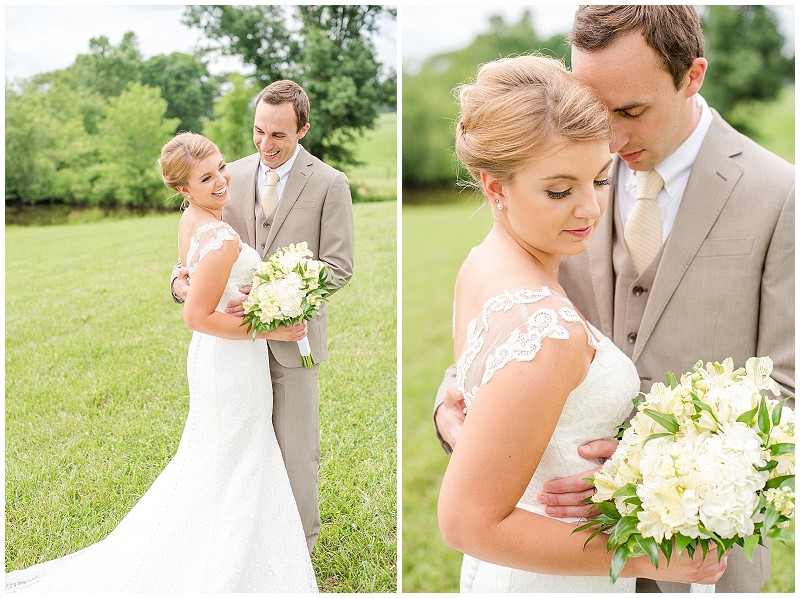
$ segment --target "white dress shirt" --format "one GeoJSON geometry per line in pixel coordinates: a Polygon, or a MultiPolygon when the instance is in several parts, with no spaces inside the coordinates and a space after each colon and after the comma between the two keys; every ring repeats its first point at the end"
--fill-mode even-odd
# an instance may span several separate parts
{"type": "MultiPolygon", "coordinates": [[[[264,165],[262,161],[259,161],[259,166],[257,173],[258,197],[262,198],[266,184],[265,175],[267,171],[274,170],[280,177],[276,187],[279,202],[282,195],[284,187],[285,189],[287,179],[293,165],[300,151],[300,145],[298,144],[292,156],[282,164],[275,169],[271,169],[264,165]]],[[[261,213],[259,204],[256,202],[254,209],[257,219],[261,213]]]]}
{"type": "MultiPolygon", "coordinates": [[[[695,94],[696,101],[702,113],[697,125],[688,138],[670,155],[654,168],[664,180],[664,186],[656,198],[660,209],[662,222],[662,242],[666,240],[674,223],[679,207],[691,173],[691,169],[710,126],[712,121],[712,114],[706,102],[700,95],[695,94]]],[[[618,203],[623,230],[636,200],[636,180],[635,173],[623,160],[619,160],[615,175],[615,196],[618,203]]]]}

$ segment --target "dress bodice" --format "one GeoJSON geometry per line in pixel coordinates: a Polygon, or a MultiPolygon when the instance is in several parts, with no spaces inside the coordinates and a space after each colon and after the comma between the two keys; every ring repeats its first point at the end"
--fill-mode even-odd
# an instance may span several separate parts
{"type": "Polygon", "coordinates": [[[457,383],[468,407],[476,400],[481,400],[481,390],[499,370],[512,361],[530,362],[530,367],[536,367],[535,357],[544,344],[569,338],[576,327],[583,327],[595,354],[584,380],[569,394],[559,419],[539,464],[519,503],[521,507],[543,514],[543,510],[536,498],[546,481],[577,474],[597,467],[601,463],[579,457],[577,446],[592,440],[614,437],[633,409],[631,400],[639,391],[639,379],[633,363],[611,341],[582,319],[568,299],[545,286],[509,290],[485,301],[480,314],[468,323],[466,339],[457,363],[457,383]]]}
{"type": "Polygon", "coordinates": [[[222,221],[206,223],[200,226],[191,240],[186,260],[190,279],[200,261],[212,251],[220,249],[225,241],[230,240],[238,241],[240,250],[239,255],[233,265],[222,295],[215,311],[223,311],[230,301],[241,296],[239,289],[243,286],[251,284],[254,272],[261,261],[260,256],[256,250],[241,241],[238,235],[231,226],[222,221]]]}

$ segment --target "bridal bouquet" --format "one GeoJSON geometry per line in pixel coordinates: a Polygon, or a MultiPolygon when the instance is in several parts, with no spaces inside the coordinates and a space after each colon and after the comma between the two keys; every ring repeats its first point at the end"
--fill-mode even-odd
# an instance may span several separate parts
{"type": "MultiPolygon", "coordinates": [[[[258,266],[254,274],[251,291],[248,298],[242,304],[245,311],[242,325],[247,325],[248,333],[252,331],[254,340],[257,333],[273,331],[281,324],[288,326],[307,320],[314,316],[323,302],[327,300],[333,290],[327,280],[325,267],[322,262],[312,259],[313,253],[309,250],[306,241],[279,249],[265,261],[258,266]]],[[[316,364],[306,336],[298,342],[303,366],[309,368],[316,364]]]]}
{"type": "MultiPolygon", "coordinates": [[[[773,362],[769,357],[747,359],[746,367],[735,369],[730,357],[722,363],[698,363],[678,380],[671,372],[666,375],[667,384],[655,383],[650,392],[634,400],[637,411],[622,436],[617,450],[592,479],[597,492],[591,499],[602,512],[592,522],[579,526],[575,531],[597,526],[589,540],[601,532],[608,532],[607,546],[612,555],[611,579],[615,582],[628,558],[647,555],[657,567],[660,552],[667,559],[686,550],[691,557],[698,549],[705,556],[713,542],[718,548],[720,557],[737,543],[751,561],[755,547],[767,538],[788,541],[794,536],[787,528],[794,515],[794,412],[781,401],[766,396],[766,390],[777,396],[781,393],[771,375],[773,362]]],[[[708,589],[693,588],[692,591],[713,591],[713,585],[708,589]]]]}

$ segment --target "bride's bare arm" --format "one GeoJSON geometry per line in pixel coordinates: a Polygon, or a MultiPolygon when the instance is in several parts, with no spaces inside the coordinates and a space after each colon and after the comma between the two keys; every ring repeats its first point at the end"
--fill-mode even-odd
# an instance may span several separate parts
{"type": "MultiPolygon", "coordinates": [[[[547,339],[533,362],[511,362],[499,371],[481,389],[471,407],[445,475],[440,494],[438,511],[440,530],[446,544],[482,560],[519,569],[559,575],[587,575],[608,576],[612,559],[601,538],[583,546],[590,532],[570,533],[577,526],[516,508],[546,448],[570,391],[580,383],[589,365],[586,336],[576,332],[567,340],[547,339]]],[[[715,554],[702,562],[693,562],[685,558],[673,558],[671,567],[661,566],[657,571],[646,557],[628,560],[622,576],[712,583],[724,572],[725,562],[717,566],[715,554]]]]}
{"type": "MultiPolygon", "coordinates": [[[[214,336],[231,339],[246,339],[251,337],[241,319],[215,310],[223,293],[233,265],[239,254],[238,240],[226,240],[219,250],[211,251],[199,262],[192,275],[191,292],[187,296],[184,308],[184,321],[190,329],[214,336]]],[[[298,341],[306,334],[307,324],[303,322],[291,327],[280,326],[273,332],[259,334],[257,338],[286,341],[298,341]]]]}

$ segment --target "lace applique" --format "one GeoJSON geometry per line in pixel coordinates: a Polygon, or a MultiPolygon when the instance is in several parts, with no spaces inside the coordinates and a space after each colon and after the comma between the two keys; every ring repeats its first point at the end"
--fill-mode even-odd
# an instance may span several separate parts
{"type": "Polygon", "coordinates": [[[536,289],[519,289],[502,293],[487,300],[483,305],[480,316],[468,322],[464,347],[456,365],[457,383],[463,394],[468,408],[482,386],[489,382],[495,373],[512,361],[531,361],[539,351],[545,338],[568,339],[569,333],[559,320],[568,323],[579,323],[584,327],[591,347],[597,350],[598,342],[586,323],[577,313],[569,300],[559,294],[554,294],[547,286],[536,289]],[[549,298],[567,304],[557,310],[551,307],[543,307],[531,312],[524,306],[538,303],[549,298]],[[519,305],[523,311],[515,315],[511,310],[519,305]]]}
{"type": "Polygon", "coordinates": [[[220,221],[204,224],[199,227],[192,238],[186,259],[190,278],[199,263],[209,252],[219,250],[225,241],[230,240],[239,240],[239,246],[241,250],[242,243],[237,234],[227,223],[220,221]]]}

